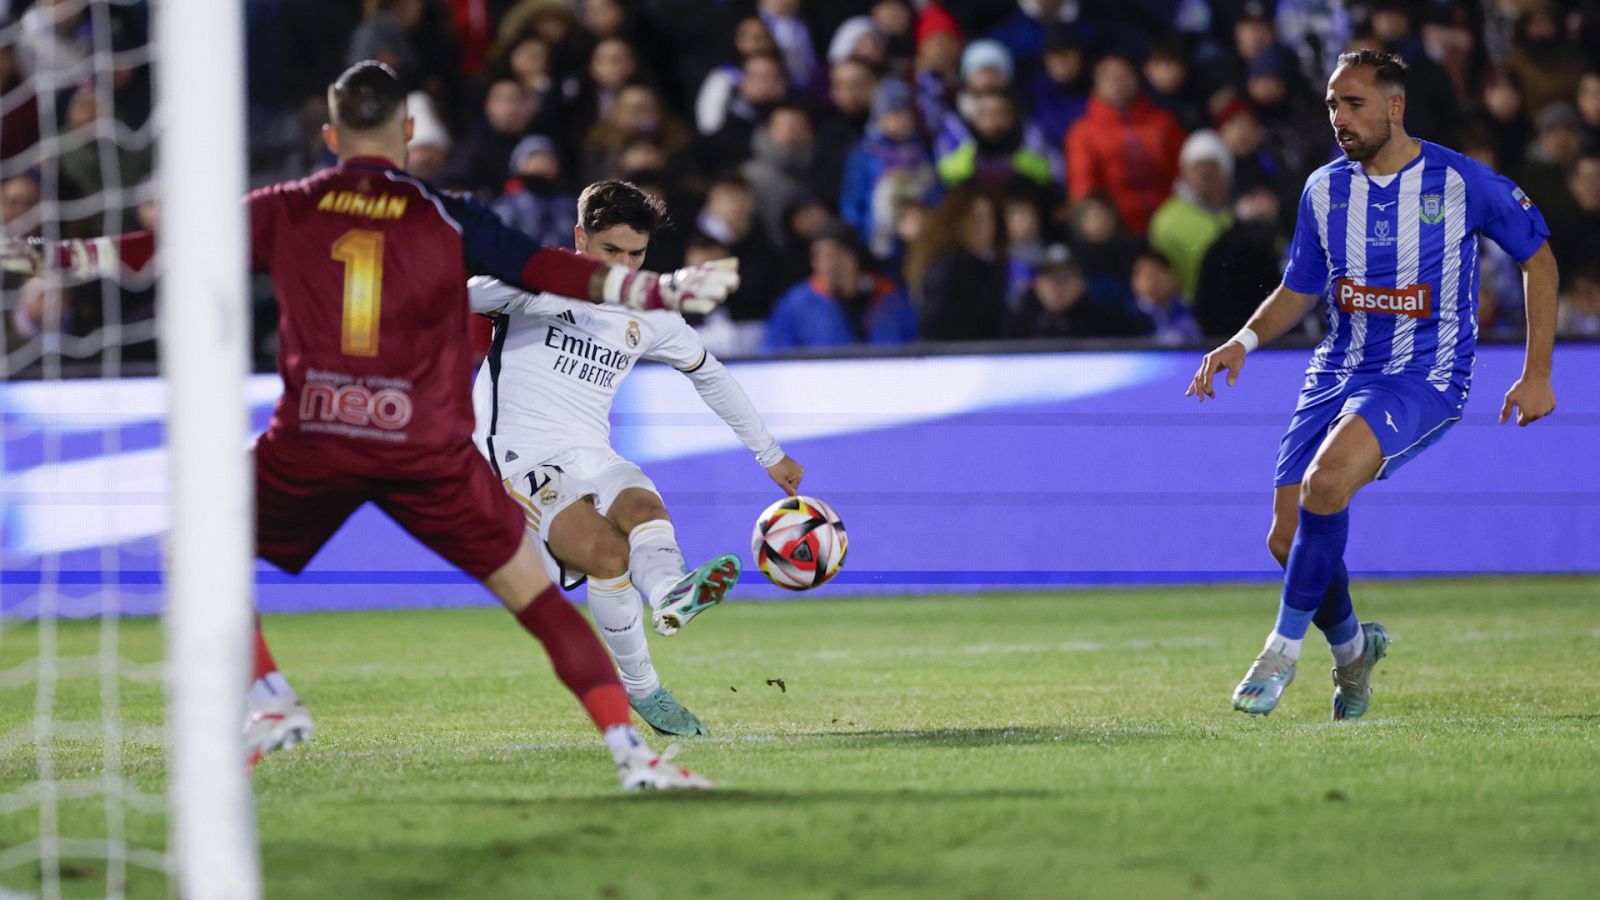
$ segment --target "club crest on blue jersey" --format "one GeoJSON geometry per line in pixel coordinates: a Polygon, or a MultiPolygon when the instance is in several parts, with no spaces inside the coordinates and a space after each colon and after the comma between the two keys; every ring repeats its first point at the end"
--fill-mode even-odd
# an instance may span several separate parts
{"type": "Polygon", "coordinates": [[[1438,224],[1443,218],[1443,199],[1441,194],[1428,194],[1422,196],[1419,212],[1420,219],[1427,224],[1438,224]]]}

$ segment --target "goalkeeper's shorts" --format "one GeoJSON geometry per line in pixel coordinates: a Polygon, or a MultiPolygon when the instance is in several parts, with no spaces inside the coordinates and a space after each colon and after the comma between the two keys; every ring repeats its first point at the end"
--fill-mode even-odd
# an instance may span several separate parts
{"type": "Polygon", "coordinates": [[[369,500],[424,545],[470,575],[482,581],[512,559],[523,538],[523,515],[519,506],[506,495],[488,463],[469,442],[437,459],[437,476],[424,479],[381,479],[328,467],[291,437],[269,433],[258,442],[255,450],[257,538],[257,556],[293,574],[300,573],[349,516],[369,500]]]}

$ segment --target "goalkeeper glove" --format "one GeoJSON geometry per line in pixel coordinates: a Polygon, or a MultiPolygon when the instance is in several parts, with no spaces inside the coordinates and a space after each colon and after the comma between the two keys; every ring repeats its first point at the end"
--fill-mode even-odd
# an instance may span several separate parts
{"type": "Polygon", "coordinates": [[[703,314],[711,312],[739,286],[738,259],[725,258],[663,274],[642,270],[636,272],[621,266],[614,267],[606,278],[603,301],[641,310],[665,308],[684,314],[703,314]]]}
{"type": "Polygon", "coordinates": [[[35,275],[49,267],[55,267],[79,281],[87,281],[120,274],[121,268],[115,239],[102,237],[85,240],[77,239],[47,242],[35,237],[23,239],[7,237],[0,239],[0,269],[27,275],[35,275]]]}

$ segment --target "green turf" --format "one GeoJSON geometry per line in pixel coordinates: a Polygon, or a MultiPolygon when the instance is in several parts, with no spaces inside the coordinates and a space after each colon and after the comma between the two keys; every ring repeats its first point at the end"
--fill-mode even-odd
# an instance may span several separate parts
{"type": "MultiPolygon", "coordinates": [[[[268,617],[267,629],[281,663],[318,717],[314,744],[267,759],[255,777],[269,897],[725,897],[1591,897],[1600,878],[1600,582],[1588,578],[1360,583],[1357,603],[1396,637],[1367,721],[1331,724],[1326,656],[1314,634],[1298,679],[1273,717],[1255,720],[1229,710],[1228,697],[1270,626],[1275,599],[1269,587],[1101,591],[931,599],[730,604],[653,646],[669,686],[713,728],[713,737],[683,740],[682,762],[723,781],[715,794],[621,797],[608,758],[532,643],[502,612],[487,610],[268,617]]],[[[0,747],[0,795],[28,780],[36,762],[32,746],[0,747]]],[[[99,686],[82,680],[62,685],[61,718],[97,718],[99,686]]],[[[159,791],[159,749],[129,743],[125,757],[135,783],[159,791]]],[[[31,687],[0,691],[0,735],[27,724],[31,687]]],[[[151,660],[160,632],[153,621],[124,623],[123,654],[151,660]]],[[[0,639],[0,671],[29,658],[37,633],[13,625],[0,639]]],[[[98,746],[59,744],[56,763],[63,774],[87,775],[100,759],[98,746]]],[[[82,834],[104,826],[99,802],[65,803],[62,830],[82,834]]],[[[100,863],[70,861],[67,896],[103,894],[100,863]]],[[[37,813],[0,814],[0,848],[34,837],[37,813]]],[[[156,721],[156,687],[125,685],[125,716],[156,721]]],[[[100,631],[90,622],[61,626],[62,652],[91,653],[100,631]]],[[[131,813],[126,826],[139,844],[160,845],[163,817],[131,813]]],[[[36,890],[26,869],[0,876],[0,886],[36,890]]],[[[160,880],[140,875],[132,893],[160,897],[160,880]]]]}

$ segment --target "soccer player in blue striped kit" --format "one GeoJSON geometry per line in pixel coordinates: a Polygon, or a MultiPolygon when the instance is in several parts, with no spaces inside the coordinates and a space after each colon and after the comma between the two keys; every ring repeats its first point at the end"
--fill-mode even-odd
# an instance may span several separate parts
{"type": "Polygon", "coordinates": [[[1524,270],[1528,340],[1523,372],[1505,396],[1500,419],[1527,426],[1556,408],[1550,380],[1558,278],[1543,216],[1522,191],[1486,166],[1446,148],[1412,138],[1404,131],[1406,65],[1390,54],[1364,49],[1340,56],[1325,94],[1330,121],[1343,156],[1315,171],[1306,182],[1284,279],[1235,337],[1206,355],[1187,392],[1203,401],[1215,396],[1212,379],[1224,369],[1235,384],[1248,352],[1288,331],[1322,296],[1328,299],[1328,334],[1313,353],[1298,404],[1279,450],[1269,548],[1286,570],[1277,623],[1263,650],[1233,693],[1233,707],[1248,714],[1270,714],[1294,677],[1303,638],[1313,622],[1323,631],[1333,651],[1333,719],[1357,719],[1367,710],[1373,668],[1388,650],[1389,638],[1381,624],[1359,622],[1352,608],[1345,562],[1350,500],[1358,489],[1393,472],[1442,437],[1461,416],[1471,381],[1477,333],[1478,235],[1487,235],[1514,257],[1524,270]]]}

